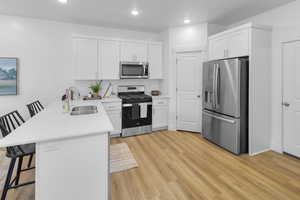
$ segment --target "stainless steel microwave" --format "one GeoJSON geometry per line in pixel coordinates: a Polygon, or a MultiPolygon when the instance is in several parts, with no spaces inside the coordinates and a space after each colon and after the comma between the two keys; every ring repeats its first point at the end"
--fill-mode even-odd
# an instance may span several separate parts
{"type": "Polygon", "coordinates": [[[149,64],[145,62],[120,62],[120,78],[123,79],[148,79],[149,77],[149,64]]]}

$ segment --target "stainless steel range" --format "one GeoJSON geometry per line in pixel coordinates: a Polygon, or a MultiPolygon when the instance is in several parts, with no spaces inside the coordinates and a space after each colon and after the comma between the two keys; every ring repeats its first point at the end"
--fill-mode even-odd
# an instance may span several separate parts
{"type": "Polygon", "coordinates": [[[152,132],[152,97],[145,94],[145,86],[118,86],[118,95],[122,100],[122,137],[126,137],[131,136],[143,134],[152,132]]]}

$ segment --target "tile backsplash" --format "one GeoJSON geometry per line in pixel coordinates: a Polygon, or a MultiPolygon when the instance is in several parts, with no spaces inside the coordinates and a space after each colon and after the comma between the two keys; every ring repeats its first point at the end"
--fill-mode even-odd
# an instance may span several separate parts
{"type": "MultiPolygon", "coordinates": [[[[102,81],[102,88],[100,93],[103,95],[109,85],[109,81],[112,85],[112,86],[109,92],[108,91],[108,95],[112,93],[117,94],[117,90],[118,86],[123,85],[144,85],[145,87],[146,93],[150,93],[152,89],[153,90],[158,90],[162,91],[162,80],[152,80],[146,79],[148,80],[144,80],[140,79],[142,80],[109,80],[111,81],[106,80],[102,81]]],[[[81,96],[85,96],[91,91],[89,87],[93,84],[95,84],[96,81],[75,81],[75,85],[74,86],[78,88],[80,92],[81,96]]]]}

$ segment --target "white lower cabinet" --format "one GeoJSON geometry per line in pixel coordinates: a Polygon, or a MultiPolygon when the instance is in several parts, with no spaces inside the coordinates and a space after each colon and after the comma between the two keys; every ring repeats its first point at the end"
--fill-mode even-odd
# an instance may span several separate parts
{"type": "Polygon", "coordinates": [[[153,131],[163,130],[167,130],[168,128],[168,98],[160,98],[158,99],[153,99],[152,116],[152,125],[153,131]]]}
{"type": "Polygon", "coordinates": [[[111,121],[114,128],[114,132],[113,130],[110,134],[110,136],[115,137],[119,137],[121,133],[122,127],[122,111],[121,102],[104,102],[103,105],[111,121]]]}

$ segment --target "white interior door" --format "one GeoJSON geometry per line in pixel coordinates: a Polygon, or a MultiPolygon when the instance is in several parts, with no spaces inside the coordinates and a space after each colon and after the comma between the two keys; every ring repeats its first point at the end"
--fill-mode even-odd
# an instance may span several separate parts
{"type": "Polygon", "coordinates": [[[300,45],[300,41],[297,42],[287,43],[283,45],[283,78],[284,82],[283,93],[283,139],[283,144],[284,152],[300,157],[300,104],[300,45]]]}
{"type": "Polygon", "coordinates": [[[202,96],[201,98],[202,90],[202,66],[203,62],[201,53],[183,53],[181,54],[177,54],[177,129],[182,130],[196,132],[200,132],[202,127],[201,128],[202,114],[202,96]]]}

